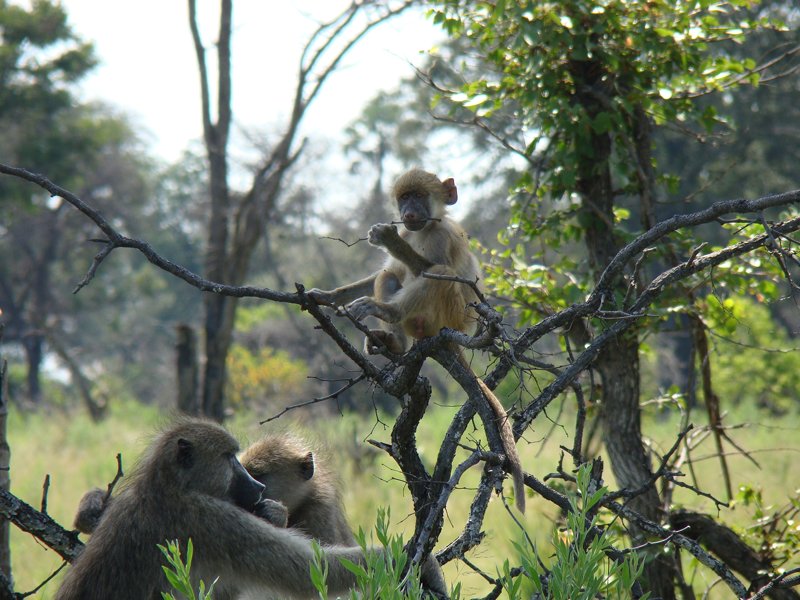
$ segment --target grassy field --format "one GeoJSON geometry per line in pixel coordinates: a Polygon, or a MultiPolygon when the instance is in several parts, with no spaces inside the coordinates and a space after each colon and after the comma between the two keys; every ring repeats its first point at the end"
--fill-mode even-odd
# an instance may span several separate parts
{"type": "MultiPolygon", "coordinates": [[[[116,405],[105,422],[95,425],[83,413],[65,414],[56,412],[33,414],[12,413],[10,423],[12,493],[36,507],[40,505],[45,474],[51,474],[48,514],[69,528],[79,499],[88,488],[107,485],[116,472],[115,454],[122,452],[124,465],[129,468],[158,425],[169,421],[169,415],[141,405],[116,405]]],[[[296,430],[333,458],[340,477],[349,517],[354,527],[372,528],[378,506],[390,507],[394,531],[407,533],[412,529],[411,500],[393,464],[363,440],[373,438],[388,442],[390,435],[387,425],[371,420],[335,416],[303,423],[282,418],[276,426],[258,426],[261,415],[241,414],[227,425],[244,446],[269,430],[296,430]]],[[[782,504],[800,485],[800,420],[797,416],[777,418],[758,413],[740,411],[727,417],[726,423],[750,422],[750,426],[732,431],[732,436],[761,463],[761,470],[740,455],[729,456],[734,485],[748,484],[762,488],[766,504],[782,504]]],[[[22,593],[33,589],[62,564],[57,554],[12,526],[12,555],[16,590],[22,593]]],[[[492,501],[484,526],[487,540],[471,554],[472,561],[493,575],[507,557],[514,563],[513,542],[521,539],[520,532],[499,501],[492,501]]],[[[557,466],[560,445],[572,444],[567,435],[570,421],[567,414],[561,418],[565,426],[552,429],[549,422],[538,423],[520,446],[524,468],[543,478],[557,466]]],[[[546,560],[554,507],[532,497],[523,522],[546,560]]],[[[478,479],[479,469],[473,468],[462,489],[455,493],[448,508],[447,526],[439,541],[440,547],[459,535],[472,495],[469,488],[478,479]]],[[[434,461],[440,436],[455,408],[434,405],[419,432],[419,444],[425,460],[434,461]]],[[[725,497],[718,465],[709,442],[695,453],[695,474],[705,490],[719,497],[725,497]]],[[[644,429],[652,437],[656,452],[670,446],[679,427],[674,415],[646,415],[644,429]]],[[[452,563],[444,571],[450,582],[461,581],[467,597],[486,594],[486,583],[465,565],[452,563]]],[[[752,524],[752,510],[736,505],[720,514],[727,523],[743,528],[752,524]]],[[[675,497],[683,505],[716,514],[712,502],[682,490],[675,497]]],[[[698,570],[694,581],[699,591],[715,579],[706,571],[698,570]]],[[[34,597],[51,598],[58,584],[53,581],[34,597]]],[[[716,586],[718,598],[726,597],[722,586],[716,586]]],[[[606,479],[613,488],[613,478],[607,466],[606,479]]]]}

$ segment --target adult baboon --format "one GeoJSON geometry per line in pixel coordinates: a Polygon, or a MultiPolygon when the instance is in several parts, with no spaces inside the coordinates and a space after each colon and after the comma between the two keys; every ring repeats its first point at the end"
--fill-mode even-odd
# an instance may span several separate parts
{"type": "MultiPolygon", "coordinates": [[[[80,501],[74,521],[74,528],[84,534],[93,534],[106,510],[113,500],[106,490],[94,488],[84,494],[80,501]]],[[[242,507],[251,512],[258,517],[277,527],[287,527],[289,514],[286,506],[279,501],[264,497],[264,491],[261,498],[253,507],[242,507]]]]}
{"type": "MultiPolygon", "coordinates": [[[[347,521],[333,473],[316,458],[314,454],[300,438],[290,434],[268,435],[248,447],[241,456],[240,462],[252,477],[265,486],[261,499],[252,513],[278,527],[292,527],[305,533],[323,543],[350,546],[357,544],[347,521]]],[[[93,533],[108,506],[113,500],[105,490],[94,488],[84,494],[79,504],[74,523],[75,529],[85,534],[93,533]]]]}
{"type": "MultiPolygon", "coordinates": [[[[314,559],[310,540],[299,532],[275,527],[240,507],[254,507],[264,487],[248,475],[235,456],[238,446],[237,441],[218,424],[184,417],[162,432],[147,449],[119,494],[110,504],[83,552],[68,571],[56,596],[56,600],[136,600],[161,598],[160,593],[169,589],[161,568],[162,557],[156,545],[177,539],[185,549],[188,538],[193,540],[195,553],[191,571],[194,581],[217,582],[214,594],[216,600],[234,599],[244,594],[294,599],[316,597],[309,575],[309,566],[314,559]]],[[[354,585],[354,575],[341,564],[341,558],[363,564],[365,559],[360,548],[328,546],[323,551],[328,564],[328,586],[332,595],[343,594],[354,585]]],[[[433,589],[444,593],[446,587],[438,563],[431,557],[423,566],[423,581],[433,589]]]]}
{"type": "MultiPolygon", "coordinates": [[[[381,321],[380,329],[372,330],[365,342],[366,352],[376,353],[381,345],[396,354],[407,351],[412,340],[436,335],[443,327],[471,333],[477,322],[475,310],[469,305],[478,299],[473,289],[463,282],[479,283],[482,277],[478,260],[469,249],[468,238],[463,228],[446,214],[447,206],[458,202],[457,188],[452,177],[442,181],[435,175],[419,169],[412,169],[398,178],[391,192],[405,229],[398,233],[396,225],[383,223],[373,225],[368,234],[368,242],[387,251],[389,255],[382,269],[365,278],[329,291],[313,289],[307,293],[319,302],[336,306],[346,305],[345,309],[358,321],[372,315],[381,321]],[[428,273],[435,278],[424,277],[423,273],[428,273]]],[[[497,419],[499,431],[514,483],[516,505],[522,513],[525,508],[525,494],[522,468],[509,421],[501,403],[481,379],[476,379],[497,419]]],[[[471,367],[459,346],[455,350],[462,366],[472,372],[471,367]]]]}
{"type": "Polygon", "coordinates": [[[326,466],[316,459],[314,454],[300,438],[289,434],[267,436],[248,447],[241,456],[241,463],[254,478],[265,486],[263,495],[282,503],[288,511],[288,527],[297,529],[326,544],[355,545],[356,541],[347,521],[335,477],[326,466]]]}

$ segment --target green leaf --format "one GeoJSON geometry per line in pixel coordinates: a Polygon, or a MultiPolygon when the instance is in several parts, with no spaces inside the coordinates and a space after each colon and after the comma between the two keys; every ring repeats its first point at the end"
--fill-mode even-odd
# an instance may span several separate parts
{"type": "Polygon", "coordinates": [[[358,578],[363,579],[367,577],[367,572],[363,566],[359,564],[353,562],[345,558],[340,558],[339,560],[342,565],[351,572],[358,578]]]}

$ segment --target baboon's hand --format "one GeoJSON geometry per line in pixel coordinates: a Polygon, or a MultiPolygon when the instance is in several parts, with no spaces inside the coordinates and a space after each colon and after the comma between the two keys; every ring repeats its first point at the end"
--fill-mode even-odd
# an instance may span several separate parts
{"type": "Polygon", "coordinates": [[[352,317],[358,321],[360,321],[369,316],[378,314],[378,308],[373,298],[364,296],[353,301],[346,306],[345,309],[352,317]]]}
{"type": "Polygon", "coordinates": [[[317,288],[312,289],[307,291],[307,295],[311,297],[315,301],[319,304],[327,305],[331,306],[335,305],[335,296],[329,291],[321,290],[317,288]]]}
{"type": "Polygon", "coordinates": [[[392,224],[380,223],[372,226],[368,233],[368,241],[372,246],[385,247],[388,245],[388,241],[399,238],[396,226],[392,224]]]}
{"type": "Polygon", "coordinates": [[[405,350],[403,342],[393,332],[376,329],[372,329],[369,336],[364,339],[364,352],[371,355],[379,354],[385,349],[394,354],[403,354],[405,350]]]}
{"type": "Polygon", "coordinates": [[[284,528],[288,525],[288,509],[281,503],[272,499],[262,498],[256,505],[253,510],[253,514],[262,519],[277,527],[284,528]]]}

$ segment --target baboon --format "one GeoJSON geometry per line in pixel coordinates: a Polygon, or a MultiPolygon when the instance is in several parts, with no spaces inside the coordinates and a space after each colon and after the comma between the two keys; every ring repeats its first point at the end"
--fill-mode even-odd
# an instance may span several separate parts
{"type": "MultiPolygon", "coordinates": [[[[87,535],[93,533],[108,507],[114,499],[108,491],[97,488],[93,488],[85,493],[78,504],[78,511],[75,515],[74,528],[87,535]]],[[[246,510],[248,510],[258,517],[277,527],[286,527],[289,521],[289,512],[280,501],[265,497],[267,493],[262,490],[260,500],[253,506],[241,506],[246,510]]]]}
{"type": "Polygon", "coordinates": [[[245,450],[240,459],[244,467],[254,478],[265,486],[264,496],[282,503],[288,511],[288,527],[302,531],[322,543],[351,546],[357,544],[345,516],[340,494],[331,472],[315,458],[314,454],[300,438],[287,434],[268,436],[254,443],[245,450]]]}
{"type": "MultiPolygon", "coordinates": [[[[265,486],[261,499],[252,513],[278,527],[292,527],[323,543],[350,546],[356,545],[356,541],[348,524],[333,474],[317,461],[313,453],[299,437],[288,434],[266,436],[248,447],[241,456],[240,461],[251,476],[265,486]]],[[[74,522],[75,529],[85,534],[92,534],[112,499],[101,488],[94,488],[83,495],[74,522]]]]}
{"type": "Polygon", "coordinates": [[[94,532],[111,498],[106,491],[99,488],[94,488],[84,494],[80,501],[74,521],[74,528],[80,532],[86,534],[90,534],[94,532]]]}
{"type": "MultiPolygon", "coordinates": [[[[191,571],[194,583],[203,580],[207,585],[216,580],[215,600],[228,600],[247,594],[260,597],[311,598],[317,595],[309,576],[309,566],[313,560],[312,542],[300,532],[274,527],[242,507],[254,508],[264,487],[250,477],[236,458],[237,441],[218,424],[198,419],[182,418],[159,434],[145,452],[118,494],[110,504],[83,552],[68,571],[56,596],[56,600],[156,599],[169,588],[161,567],[163,558],[156,545],[177,539],[185,551],[187,540],[192,539],[195,550],[191,571]]],[[[356,582],[354,576],[338,559],[364,564],[362,549],[327,545],[323,550],[328,566],[328,585],[332,596],[343,594],[356,582]]],[[[423,582],[437,592],[446,593],[444,580],[437,562],[431,556],[423,565],[423,582]]]]}
{"type": "MultiPolygon", "coordinates": [[[[84,534],[92,534],[96,529],[104,513],[113,500],[108,491],[97,488],[93,488],[84,494],[80,501],[74,521],[74,528],[84,534]]],[[[263,497],[266,493],[262,491],[262,498],[252,507],[243,506],[255,515],[278,527],[286,527],[288,523],[288,511],[285,505],[274,499],[263,497]]]]}
{"type": "MultiPolygon", "coordinates": [[[[368,242],[387,251],[389,256],[382,269],[363,279],[329,291],[313,289],[307,293],[318,302],[335,306],[343,306],[357,321],[371,315],[382,321],[381,329],[371,331],[364,345],[368,353],[377,353],[382,345],[393,354],[400,354],[409,348],[411,340],[437,335],[443,327],[469,333],[473,331],[477,322],[475,311],[470,305],[478,300],[472,287],[459,281],[425,278],[422,273],[480,283],[481,270],[477,259],[469,248],[467,234],[460,225],[446,214],[446,207],[457,202],[457,188],[452,177],[443,182],[435,175],[418,169],[411,169],[394,183],[391,194],[396,203],[404,229],[399,234],[394,224],[374,224],[368,234],[368,242]]],[[[524,513],[525,501],[523,474],[508,417],[499,401],[481,379],[476,379],[497,417],[499,429],[514,482],[516,505],[524,513]]],[[[470,366],[460,348],[454,348],[462,365],[471,371],[470,366]]]]}

